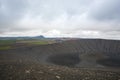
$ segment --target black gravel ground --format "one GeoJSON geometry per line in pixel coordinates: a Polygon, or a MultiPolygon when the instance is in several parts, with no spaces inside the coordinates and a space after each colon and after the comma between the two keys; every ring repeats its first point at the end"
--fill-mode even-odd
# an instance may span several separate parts
{"type": "Polygon", "coordinates": [[[104,70],[92,69],[76,68],[71,68],[62,66],[58,66],[52,65],[54,66],[46,65],[41,65],[29,63],[30,64],[24,63],[26,64],[21,64],[15,63],[17,64],[13,63],[15,64],[8,64],[0,65],[0,80],[119,80],[120,78],[120,72],[116,71],[108,71],[104,70]]]}

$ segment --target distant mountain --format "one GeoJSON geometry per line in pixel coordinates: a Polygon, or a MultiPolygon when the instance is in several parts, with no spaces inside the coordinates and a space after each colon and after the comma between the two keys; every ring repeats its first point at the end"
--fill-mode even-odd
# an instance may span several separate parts
{"type": "Polygon", "coordinates": [[[21,37],[23,36],[19,37],[0,37],[0,40],[14,40],[27,39],[42,39],[46,38],[42,35],[38,36],[29,37],[31,36],[25,36],[21,37]]]}
{"type": "Polygon", "coordinates": [[[42,35],[33,37],[34,38],[39,38],[37,39],[46,38],[42,35]]]}

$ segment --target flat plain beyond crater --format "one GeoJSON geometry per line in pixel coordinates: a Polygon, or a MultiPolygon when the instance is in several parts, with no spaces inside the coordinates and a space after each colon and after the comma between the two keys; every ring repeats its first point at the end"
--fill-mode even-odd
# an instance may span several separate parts
{"type": "Polygon", "coordinates": [[[95,39],[68,39],[70,40],[62,41],[56,43],[41,45],[32,45],[24,44],[24,46],[20,47],[17,45],[18,47],[5,50],[0,50],[0,80],[59,80],[57,79],[62,80],[120,80],[120,41],[118,40],[113,40],[95,39]]]}

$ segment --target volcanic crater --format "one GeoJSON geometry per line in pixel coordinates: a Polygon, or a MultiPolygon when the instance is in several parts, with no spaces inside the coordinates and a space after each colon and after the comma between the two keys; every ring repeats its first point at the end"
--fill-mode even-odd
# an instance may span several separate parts
{"type": "Polygon", "coordinates": [[[120,65],[120,41],[115,40],[111,40],[95,39],[78,39],[76,40],[72,40],[64,41],[60,43],[49,44],[47,45],[42,45],[26,47],[18,48],[5,51],[0,51],[0,61],[9,62],[22,62],[22,63],[26,62],[30,62],[43,64],[54,65],[62,66],[73,67],[85,67],[90,68],[88,67],[93,67],[100,68],[98,67],[104,68],[111,67],[113,68],[118,67],[119,69],[120,65]]]}

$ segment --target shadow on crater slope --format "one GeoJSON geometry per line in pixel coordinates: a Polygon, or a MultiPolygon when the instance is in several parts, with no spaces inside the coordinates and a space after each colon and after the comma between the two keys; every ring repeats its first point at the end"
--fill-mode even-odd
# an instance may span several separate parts
{"type": "Polygon", "coordinates": [[[120,67],[120,59],[118,58],[105,58],[107,59],[102,59],[97,61],[98,63],[104,66],[113,67],[120,67]]]}
{"type": "Polygon", "coordinates": [[[60,54],[50,55],[47,60],[49,62],[56,65],[60,65],[64,66],[73,67],[80,62],[79,54],[75,53],[71,53],[63,54],[64,53],[60,54]]]}

